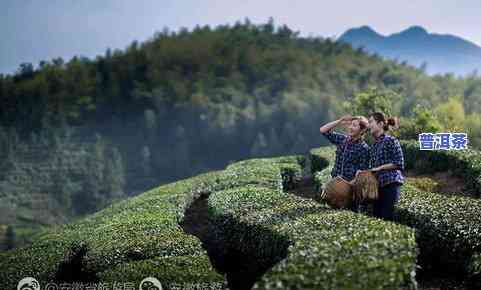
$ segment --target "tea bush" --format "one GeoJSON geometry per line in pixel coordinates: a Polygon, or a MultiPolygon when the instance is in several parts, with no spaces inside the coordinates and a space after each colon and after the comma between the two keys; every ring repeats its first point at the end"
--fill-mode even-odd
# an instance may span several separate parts
{"type": "Polygon", "coordinates": [[[473,149],[459,150],[420,150],[418,141],[403,141],[400,142],[402,147],[405,159],[406,170],[415,169],[419,172],[427,173],[431,173],[439,171],[452,171],[454,175],[462,178],[466,183],[467,190],[473,191],[475,196],[480,197],[481,195],[481,152],[473,149]]]}
{"type": "MultiPolygon", "coordinates": [[[[470,282],[478,286],[481,281],[480,277],[481,251],[481,200],[470,196],[448,196],[437,193],[418,190],[408,182],[401,187],[401,195],[400,200],[395,209],[395,218],[396,222],[416,228],[416,241],[420,249],[420,263],[426,267],[434,267],[438,270],[444,270],[456,275],[466,276],[470,282]]],[[[424,166],[436,171],[448,168],[447,164],[455,164],[450,169],[459,165],[458,172],[471,172],[468,176],[473,177],[479,168],[474,163],[480,153],[473,150],[466,152],[437,151],[421,152],[415,147],[415,142],[403,142],[403,150],[407,151],[406,168],[412,168],[412,163],[419,164],[419,160],[427,161],[424,166]]],[[[334,152],[331,147],[324,150],[310,150],[311,159],[325,159],[321,162],[330,162],[331,166],[334,159],[334,152]]],[[[315,173],[317,186],[320,187],[328,180],[326,168],[315,173]]]]}
{"type": "Polygon", "coordinates": [[[407,289],[415,284],[414,277],[417,251],[415,243],[414,231],[406,227],[346,211],[331,210],[327,206],[270,188],[261,187],[253,185],[246,186],[214,192],[209,199],[209,208],[213,219],[219,227],[218,231],[224,236],[231,251],[238,252],[240,256],[252,258],[253,272],[268,268],[269,264],[276,264],[254,285],[254,289],[407,289]]]}
{"type": "Polygon", "coordinates": [[[77,265],[70,270],[80,279],[108,282],[112,279],[138,283],[144,278],[145,270],[150,266],[160,262],[159,270],[153,272],[161,282],[176,284],[203,283],[209,288],[214,289],[224,288],[225,278],[216,272],[210,263],[209,259],[198,238],[185,233],[179,225],[188,206],[202,191],[207,190],[205,184],[214,185],[216,179],[220,178],[220,172],[214,171],[158,187],[132,198],[114,204],[75,223],[64,225],[44,233],[31,245],[1,254],[0,265],[0,289],[14,289],[21,278],[29,276],[34,277],[43,285],[50,281],[62,279],[59,275],[70,264],[75,264],[71,257],[78,255],[77,249],[80,244],[86,250],[80,257],[77,265]],[[191,271],[184,271],[181,276],[177,271],[187,258],[194,267],[191,271]]]}
{"type": "MultiPolygon", "coordinates": [[[[405,227],[345,211],[335,211],[322,204],[287,193],[270,181],[279,171],[291,175],[299,175],[303,167],[296,164],[294,159],[286,163],[277,158],[249,160],[250,165],[254,165],[257,173],[253,183],[250,174],[242,164],[234,164],[226,170],[238,178],[238,187],[213,192],[209,199],[209,207],[211,218],[217,226],[218,235],[223,236],[229,246],[229,251],[238,253],[239,256],[249,259],[252,273],[256,273],[276,263],[253,288],[268,288],[287,289],[292,288],[315,289],[395,289],[412,286],[416,253],[413,231],[405,227]]],[[[328,165],[327,160],[319,158],[319,166],[328,165]]]]}

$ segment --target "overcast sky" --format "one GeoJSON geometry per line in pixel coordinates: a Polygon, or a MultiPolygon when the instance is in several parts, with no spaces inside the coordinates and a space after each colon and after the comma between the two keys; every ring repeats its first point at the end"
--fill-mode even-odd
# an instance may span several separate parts
{"type": "Polygon", "coordinates": [[[123,49],[134,40],[142,41],[153,36],[155,31],[161,31],[165,26],[174,31],[181,27],[193,28],[196,24],[205,25],[234,24],[237,19],[243,21],[246,16],[254,23],[266,23],[271,15],[276,25],[284,24],[306,36],[337,37],[349,28],[368,25],[378,32],[385,35],[401,31],[413,25],[421,25],[430,32],[456,35],[481,45],[481,17],[481,0],[406,0],[402,1],[370,0],[337,0],[333,1],[311,0],[198,0],[194,1],[184,0],[0,0],[0,15],[0,73],[13,73],[22,62],[30,62],[37,66],[40,60],[49,60],[55,57],[62,57],[67,61],[76,54],[91,58],[104,53],[107,47],[123,49]]]}

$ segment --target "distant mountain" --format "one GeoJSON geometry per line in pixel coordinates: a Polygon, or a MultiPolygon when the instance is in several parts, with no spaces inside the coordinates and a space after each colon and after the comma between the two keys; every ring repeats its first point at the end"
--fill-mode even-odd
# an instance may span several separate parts
{"type": "Polygon", "coordinates": [[[392,59],[396,59],[400,61],[406,61],[410,64],[419,67],[425,62],[427,66],[426,72],[430,74],[451,72],[460,75],[466,75],[476,70],[480,71],[481,67],[481,47],[467,40],[453,35],[430,33],[420,26],[413,26],[403,31],[386,36],[381,35],[368,26],[363,26],[348,30],[338,38],[338,41],[350,43],[354,48],[363,47],[366,51],[378,53],[380,55],[392,59]]]}

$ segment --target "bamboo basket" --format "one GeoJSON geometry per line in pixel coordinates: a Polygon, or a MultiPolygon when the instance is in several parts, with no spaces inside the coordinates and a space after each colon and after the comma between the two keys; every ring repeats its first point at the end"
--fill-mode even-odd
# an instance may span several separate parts
{"type": "Polygon", "coordinates": [[[323,199],[332,207],[338,209],[351,207],[353,200],[352,187],[350,183],[343,178],[339,176],[337,176],[328,181],[323,188],[321,196],[321,199],[323,199]]]}
{"type": "Polygon", "coordinates": [[[353,194],[356,199],[360,201],[372,201],[377,200],[379,196],[378,189],[378,181],[375,175],[370,171],[364,170],[359,173],[354,182],[353,187],[353,194]]]}

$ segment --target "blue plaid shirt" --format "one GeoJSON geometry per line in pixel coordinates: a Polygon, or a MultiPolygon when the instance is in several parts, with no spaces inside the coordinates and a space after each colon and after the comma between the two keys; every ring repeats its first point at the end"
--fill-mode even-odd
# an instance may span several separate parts
{"type": "Polygon", "coordinates": [[[370,168],[377,167],[388,163],[392,163],[399,166],[399,169],[393,170],[383,170],[376,172],[376,174],[380,187],[387,185],[393,182],[398,182],[403,184],[405,180],[401,172],[404,170],[404,159],[402,150],[398,139],[390,135],[384,134],[375,139],[375,143],[371,145],[370,160],[370,168]]]}
{"type": "Polygon", "coordinates": [[[351,136],[339,133],[331,130],[331,131],[322,134],[332,143],[337,146],[336,152],[335,163],[331,172],[331,177],[340,176],[349,181],[351,181],[355,176],[357,170],[364,170],[369,168],[369,147],[367,143],[361,139],[353,140],[351,136]]]}

